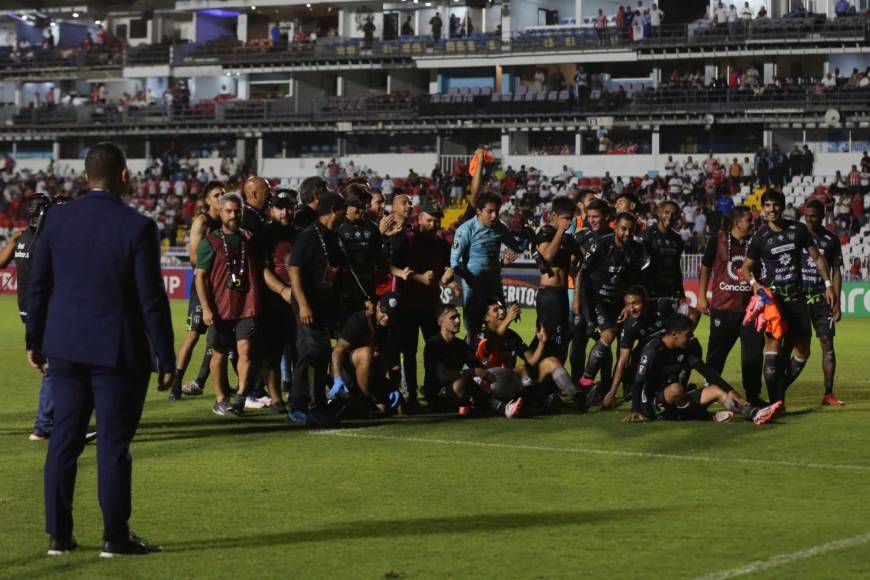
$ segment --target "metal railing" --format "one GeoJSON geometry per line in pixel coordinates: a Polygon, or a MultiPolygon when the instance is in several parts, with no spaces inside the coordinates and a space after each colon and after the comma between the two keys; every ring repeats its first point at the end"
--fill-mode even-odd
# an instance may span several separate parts
{"type": "Polygon", "coordinates": [[[79,48],[59,49],[49,50],[35,47],[13,50],[8,48],[0,50],[0,75],[16,75],[32,73],[48,70],[110,68],[121,66],[123,53],[120,49],[99,46],[89,49],[79,48]]]}
{"type": "Polygon", "coordinates": [[[733,89],[664,89],[640,92],[630,98],[621,93],[610,93],[578,103],[570,91],[524,94],[463,96],[461,101],[435,104],[431,96],[386,95],[344,98],[331,97],[319,102],[311,101],[304,105],[291,98],[255,100],[205,101],[189,106],[179,102],[138,107],[99,106],[91,104],[79,107],[65,106],[13,108],[0,108],[0,117],[8,118],[10,109],[16,112],[11,116],[12,126],[34,129],[62,126],[140,126],[188,123],[219,124],[243,122],[363,120],[428,119],[446,118],[523,117],[545,113],[549,116],[618,115],[648,115],[652,113],[734,113],[773,110],[795,110],[820,113],[832,108],[842,111],[870,111],[870,89],[842,89],[822,92],[795,87],[757,95],[749,91],[733,89]]]}

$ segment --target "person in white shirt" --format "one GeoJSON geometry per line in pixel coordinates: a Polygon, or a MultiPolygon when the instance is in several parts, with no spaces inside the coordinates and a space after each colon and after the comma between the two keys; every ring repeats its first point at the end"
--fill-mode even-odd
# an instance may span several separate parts
{"type": "Polygon", "coordinates": [[[670,177],[676,174],[676,168],[677,164],[673,160],[672,156],[668,156],[668,159],[664,166],[666,176],[670,177]]]}
{"type": "Polygon", "coordinates": [[[187,182],[183,179],[177,179],[173,185],[173,189],[176,196],[180,197],[180,198],[185,196],[187,192],[187,182]]]}
{"type": "Polygon", "coordinates": [[[679,197],[682,192],[683,182],[681,178],[677,175],[673,175],[668,182],[668,191],[671,197],[679,197]]]}
{"type": "Polygon", "coordinates": [[[653,35],[658,36],[660,32],[660,26],[662,25],[665,14],[663,11],[658,8],[657,4],[653,4],[650,13],[650,23],[653,29],[653,35]]]}
{"type": "Polygon", "coordinates": [[[722,2],[719,2],[713,14],[714,18],[714,24],[721,26],[727,24],[727,12],[722,2]]]}
{"type": "Polygon", "coordinates": [[[836,87],[836,80],[833,76],[829,71],[824,77],[821,82],[822,86],[828,89],[832,89],[836,87]]]}
{"type": "Polygon", "coordinates": [[[389,174],[387,174],[381,184],[381,190],[385,198],[390,200],[394,190],[394,183],[389,174]]]}
{"type": "Polygon", "coordinates": [[[743,163],[741,164],[742,170],[742,178],[744,184],[751,184],[753,180],[754,174],[754,168],[753,164],[748,157],[745,157],[743,163]]]}
{"type": "Polygon", "coordinates": [[[169,193],[170,187],[171,185],[169,179],[163,178],[159,183],[159,191],[160,195],[164,196],[169,193]]]}
{"type": "Polygon", "coordinates": [[[694,224],[696,216],[696,209],[694,203],[690,203],[685,205],[682,211],[683,217],[686,223],[690,225],[694,224]]]}
{"type": "Polygon", "coordinates": [[[752,10],[750,6],[748,0],[744,5],[740,12],[740,18],[744,25],[744,26],[748,26],[749,22],[752,20],[752,10]]]}

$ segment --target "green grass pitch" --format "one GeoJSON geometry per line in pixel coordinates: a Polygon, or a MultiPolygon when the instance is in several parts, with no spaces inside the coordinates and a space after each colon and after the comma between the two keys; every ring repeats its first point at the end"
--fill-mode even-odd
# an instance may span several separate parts
{"type": "MultiPolygon", "coordinates": [[[[805,373],[789,392],[789,417],[764,429],[739,420],[731,424],[621,424],[625,411],[566,414],[517,421],[419,416],[374,423],[354,423],[339,432],[316,432],[291,427],[284,418],[254,411],[240,420],[212,415],[210,396],[171,403],[152,387],[132,452],[134,457],[134,531],[167,547],[164,553],[144,558],[98,560],[102,524],[96,497],[95,448],[88,446],[80,460],[75,517],[80,551],[60,558],[44,557],[42,474],[45,444],[27,441],[37,401],[39,376],[26,367],[21,328],[13,297],[0,297],[0,528],[0,578],[74,577],[85,578],[691,578],[737,570],[757,578],[865,578],[870,576],[870,350],[870,321],[846,320],[839,326],[837,394],[849,404],[843,408],[821,408],[821,367],[816,346],[805,373]]],[[[178,340],[187,303],[172,303],[178,340]]],[[[724,375],[738,385],[738,360],[733,355],[724,375]]],[[[519,331],[529,338],[534,315],[527,311],[519,331]]],[[[706,347],[706,320],[697,333],[706,347]]]]}

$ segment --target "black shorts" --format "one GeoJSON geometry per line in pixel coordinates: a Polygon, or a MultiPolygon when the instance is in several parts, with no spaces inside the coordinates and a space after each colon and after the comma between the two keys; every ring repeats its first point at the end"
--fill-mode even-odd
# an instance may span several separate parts
{"type": "Polygon", "coordinates": [[[195,286],[192,285],[190,293],[186,330],[195,332],[201,335],[206,333],[209,327],[203,322],[202,309],[195,286]]]}
{"type": "MultiPolygon", "coordinates": [[[[566,359],[571,336],[570,325],[570,319],[567,289],[542,287],[538,290],[536,305],[538,326],[545,327],[548,336],[544,354],[545,357],[554,356],[564,363],[566,359]]],[[[535,339],[532,348],[534,350],[537,340],[535,339]]]]}
{"type": "Polygon", "coordinates": [[[287,345],[293,342],[295,334],[295,320],[290,305],[282,302],[281,304],[270,304],[265,308],[265,312],[259,320],[260,324],[257,330],[258,346],[261,352],[262,359],[268,369],[279,369],[281,359],[287,345]]]}
{"type": "Polygon", "coordinates": [[[823,298],[807,305],[810,320],[814,329],[816,337],[834,337],[836,333],[835,329],[834,318],[832,309],[825,299],[823,298]]]}
{"type": "Polygon", "coordinates": [[[686,392],[686,402],[678,406],[668,404],[665,400],[663,389],[656,394],[655,401],[656,419],[661,420],[679,421],[700,420],[710,420],[710,415],[705,408],[701,404],[701,389],[693,389],[686,392]]]}
{"type": "Polygon", "coordinates": [[[225,321],[223,320],[215,320],[214,325],[209,328],[208,337],[208,348],[228,352],[235,349],[237,342],[244,340],[249,340],[257,333],[257,325],[254,318],[241,318],[243,319],[225,321]]]}
{"type": "Polygon", "coordinates": [[[616,328],[618,325],[617,321],[623,309],[622,305],[612,302],[601,300],[596,300],[593,304],[593,314],[596,327],[602,332],[608,330],[616,328]]]}
{"type": "Polygon", "coordinates": [[[787,325],[787,336],[794,336],[807,337],[811,335],[810,318],[810,313],[806,301],[802,298],[797,298],[786,301],[779,297],[778,301],[783,317],[787,325]]]}

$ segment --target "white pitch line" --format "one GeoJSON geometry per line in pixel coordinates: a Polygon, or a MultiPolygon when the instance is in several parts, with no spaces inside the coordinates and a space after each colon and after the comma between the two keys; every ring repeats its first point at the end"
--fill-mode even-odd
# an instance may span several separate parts
{"type": "Polygon", "coordinates": [[[832,469],[863,472],[870,471],[870,465],[834,464],[740,458],[723,458],[695,455],[685,455],[647,452],[558,447],[456,440],[452,440],[367,434],[349,430],[322,430],[308,432],[313,435],[332,436],[363,439],[397,441],[475,447],[586,454],[590,455],[660,459],[727,464],[739,464],[769,466],[780,466],[821,469],[832,469]]]}
{"type": "Polygon", "coordinates": [[[738,568],[714,573],[698,577],[694,580],[722,580],[746,575],[786,565],[793,562],[810,558],[830,552],[870,543],[870,533],[836,541],[787,554],[783,554],[764,560],[755,561],[738,568]]]}

